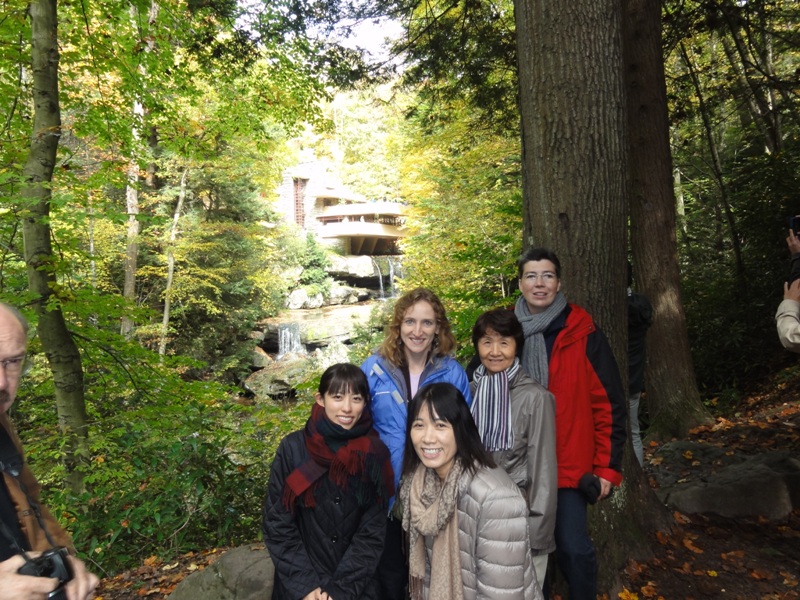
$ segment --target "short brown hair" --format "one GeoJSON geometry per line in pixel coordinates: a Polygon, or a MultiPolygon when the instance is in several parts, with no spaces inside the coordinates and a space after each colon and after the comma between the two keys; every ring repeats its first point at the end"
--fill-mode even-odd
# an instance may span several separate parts
{"type": "Polygon", "coordinates": [[[432,306],[436,319],[436,323],[439,328],[438,337],[438,343],[433,346],[432,350],[434,356],[445,356],[450,354],[455,350],[456,340],[452,333],[443,305],[437,296],[429,289],[420,287],[410,291],[403,295],[395,303],[391,322],[387,325],[384,340],[378,351],[386,359],[396,367],[406,365],[406,358],[400,342],[400,329],[402,321],[406,313],[412,306],[421,301],[427,302],[432,306]]]}

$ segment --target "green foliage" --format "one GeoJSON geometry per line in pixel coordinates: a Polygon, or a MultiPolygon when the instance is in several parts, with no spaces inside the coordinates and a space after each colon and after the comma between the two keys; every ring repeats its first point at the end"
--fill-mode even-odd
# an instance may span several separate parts
{"type": "Polygon", "coordinates": [[[138,563],[153,554],[166,559],[191,549],[256,540],[260,535],[260,510],[272,457],[283,435],[302,426],[309,410],[310,396],[290,406],[247,403],[216,382],[186,381],[179,374],[191,365],[184,360],[161,365],[153,354],[112,334],[104,339],[85,340],[84,350],[89,391],[88,406],[91,422],[91,456],[85,468],[86,496],[75,498],[61,487],[60,437],[50,403],[50,386],[41,355],[34,356],[37,367],[25,381],[14,416],[24,436],[29,459],[45,488],[45,501],[74,535],[76,546],[105,572],[111,573],[138,563]]]}
{"type": "Polygon", "coordinates": [[[310,295],[314,295],[320,293],[325,294],[329,291],[331,282],[326,270],[330,263],[324,249],[312,233],[308,233],[306,239],[306,245],[300,258],[300,266],[303,268],[299,278],[299,283],[304,286],[310,295]]]}
{"type": "Polygon", "coordinates": [[[356,325],[350,339],[349,360],[354,364],[360,365],[379,347],[383,340],[386,324],[391,320],[394,303],[393,299],[384,302],[376,303],[373,307],[366,323],[356,325]]]}
{"type": "Polygon", "coordinates": [[[736,217],[736,233],[742,244],[743,278],[737,270],[727,223],[713,205],[708,206],[691,198],[687,200],[686,218],[689,235],[684,238],[682,271],[685,303],[696,370],[702,386],[713,391],[736,385],[768,373],[782,350],[774,332],[774,311],[782,295],[783,282],[788,275],[789,263],[785,241],[788,215],[798,212],[794,199],[799,181],[797,175],[800,164],[800,148],[791,145],[778,155],[759,155],[741,158],[730,165],[730,201],[736,217]]]}
{"type": "Polygon", "coordinates": [[[472,355],[468,342],[475,319],[484,310],[513,303],[512,295],[516,292],[514,262],[521,250],[521,229],[522,223],[520,185],[519,142],[512,137],[493,134],[480,124],[478,115],[459,105],[448,107],[450,112],[435,122],[417,123],[416,138],[409,141],[406,150],[404,190],[409,203],[410,216],[406,225],[412,234],[403,242],[405,279],[403,288],[422,285],[435,290],[444,303],[462,350],[472,355]]]}
{"type": "Polygon", "coordinates": [[[324,113],[335,125],[335,130],[321,133],[315,130],[306,136],[317,157],[326,159],[332,163],[345,186],[371,200],[396,201],[400,199],[401,179],[400,165],[402,161],[405,124],[405,112],[409,104],[415,102],[415,97],[400,93],[388,85],[372,86],[357,91],[341,92],[323,107],[324,113]]]}

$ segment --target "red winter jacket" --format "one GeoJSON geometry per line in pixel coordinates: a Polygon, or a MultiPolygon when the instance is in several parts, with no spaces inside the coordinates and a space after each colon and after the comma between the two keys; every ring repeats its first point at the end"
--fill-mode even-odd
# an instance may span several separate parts
{"type": "Polygon", "coordinates": [[[581,476],[591,472],[618,486],[622,480],[622,459],[626,434],[627,401],[623,389],[618,367],[606,337],[583,308],[570,303],[566,311],[566,320],[558,318],[544,334],[545,338],[555,335],[549,355],[549,376],[548,389],[556,398],[556,436],[559,488],[577,488],[581,476]]]}

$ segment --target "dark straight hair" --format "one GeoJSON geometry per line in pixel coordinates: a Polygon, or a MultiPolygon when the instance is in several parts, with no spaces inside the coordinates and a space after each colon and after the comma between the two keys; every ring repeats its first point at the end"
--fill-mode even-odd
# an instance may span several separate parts
{"type": "Polygon", "coordinates": [[[319,382],[318,392],[324,397],[326,393],[334,394],[345,393],[359,394],[363,397],[367,407],[370,403],[370,397],[369,384],[366,376],[362,370],[357,366],[349,363],[340,363],[330,366],[323,374],[319,382]]]}
{"type": "Polygon", "coordinates": [[[516,348],[516,355],[521,357],[524,341],[524,333],[523,328],[513,310],[505,308],[498,308],[486,312],[479,316],[473,328],[472,335],[472,343],[477,353],[478,349],[478,344],[481,338],[486,335],[488,330],[492,330],[503,337],[510,337],[515,340],[516,348]]]}
{"type": "Polygon", "coordinates": [[[560,262],[557,256],[553,251],[543,247],[536,248],[531,248],[525,251],[517,260],[518,276],[520,278],[522,277],[525,264],[532,261],[548,260],[554,264],[557,278],[561,279],[561,267],[560,262]]]}
{"type": "Polygon", "coordinates": [[[435,417],[449,423],[453,429],[456,445],[456,458],[460,459],[465,469],[474,473],[479,466],[493,468],[497,465],[485,449],[469,408],[463,395],[453,384],[441,382],[427,385],[419,390],[408,406],[408,416],[403,467],[403,477],[411,476],[421,461],[414,448],[411,438],[411,431],[414,422],[422,410],[427,410],[431,419],[435,417]]]}

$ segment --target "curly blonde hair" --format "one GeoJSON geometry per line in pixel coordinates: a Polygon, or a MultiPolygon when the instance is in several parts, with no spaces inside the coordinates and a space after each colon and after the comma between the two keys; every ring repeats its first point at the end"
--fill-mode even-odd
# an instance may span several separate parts
{"type": "Polygon", "coordinates": [[[439,331],[432,347],[433,357],[442,357],[450,354],[455,350],[456,342],[451,330],[444,307],[438,297],[429,289],[420,287],[410,291],[399,298],[395,303],[391,322],[387,325],[384,340],[377,352],[397,367],[403,366],[407,363],[400,335],[401,325],[407,311],[418,302],[425,301],[432,306],[439,331]]]}

